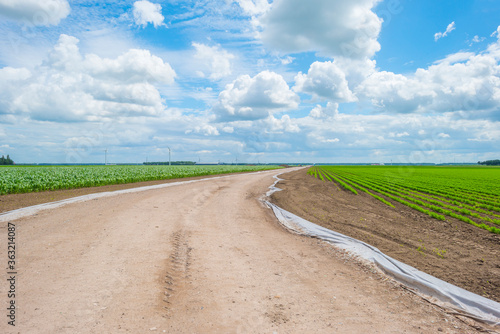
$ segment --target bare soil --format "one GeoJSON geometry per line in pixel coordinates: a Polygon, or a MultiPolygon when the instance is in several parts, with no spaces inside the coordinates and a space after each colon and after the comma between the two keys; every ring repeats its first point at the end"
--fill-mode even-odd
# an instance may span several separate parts
{"type": "Polygon", "coordinates": [[[395,208],[390,207],[362,192],[356,195],[342,189],[332,182],[324,182],[306,174],[307,170],[303,169],[295,172],[284,174],[277,186],[283,190],[272,195],[273,202],[284,209],[317,224],[373,245],[389,256],[443,280],[490,299],[500,302],[500,236],[447,216],[446,221],[440,221],[398,203],[393,203],[395,208]]]}
{"type": "MultiPolygon", "coordinates": [[[[6,316],[0,323],[1,333],[238,333],[477,333],[474,328],[405,290],[368,267],[357,264],[351,256],[319,240],[289,233],[258,199],[273,182],[276,170],[260,173],[244,174],[163,188],[96,199],[67,205],[11,221],[16,227],[16,328],[8,326],[6,316]]],[[[7,259],[7,221],[0,222],[0,259],[7,259]]],[[[3,278],[0,287],[0,302],[5,311],[7,306],[7,283],[3,278]]]]}

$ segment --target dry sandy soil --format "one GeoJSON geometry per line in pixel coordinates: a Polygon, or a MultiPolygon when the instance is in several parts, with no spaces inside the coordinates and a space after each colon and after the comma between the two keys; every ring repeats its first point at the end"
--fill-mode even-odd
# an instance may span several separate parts
{"type": "MultiPolygon", "coordinates": [[[[13,221],[16,227],[17,276],[16,287],[16,328],[8,326],[6,316],[1,316],[0,333],[314,333],[477,333],[472,327],[412,294],[369,268],[353,262],[352,257],[318,240],[292,234],[282,228],[269,209],[264,207],[258,199],[272,183],[276,170],[261,173],[243,174],[204,180],[199,182],[70,204],[13,221]]],[[[0,259],[7,261],[7,222],[0,222],[0,259]]],[[[1,307],[6,314],[8,288],[5,280],[0,285],[1,307]]]]}

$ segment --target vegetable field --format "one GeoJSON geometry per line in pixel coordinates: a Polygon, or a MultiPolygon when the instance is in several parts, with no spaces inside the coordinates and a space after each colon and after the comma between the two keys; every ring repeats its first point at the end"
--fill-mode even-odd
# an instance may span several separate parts
{"type": "Polygon", "coordinates": [[[50,190],[69,189],[146,181],[171,179],[198,176],[275,169],[279,166],[263,165],[256,166],[234,165],[192,166],[153,166],[118,165],[114,166],[60,166],[26,167],[20,166],[0,168],[0,195],[16,193],[24,193],[50,190]]]}
{"type": "Polygon", "coordinates": [[[392,208],[396,202],[428,215],[436,219],[444,221],[453,218],[496,234],[500,234],[500,168],[470,167],[446,167],[372,166],[320,166],[310,168],[308,174],[325,181],[334,182],[338,184],[345,190],[357,195],[360,191],[364,192],[392,208]]]}

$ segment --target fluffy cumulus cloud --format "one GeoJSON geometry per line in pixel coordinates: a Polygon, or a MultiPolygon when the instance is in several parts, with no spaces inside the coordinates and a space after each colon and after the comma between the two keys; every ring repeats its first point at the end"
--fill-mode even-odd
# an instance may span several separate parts
{"type": "Polygon", "coordinates": [[[356,88],[357,95],[366,97],[372,100],[373,104],[384,110],[395,112],[422,112],[426,111],[453,112],[465,111],[476,112],[497,110],[500,103],[500,79],[498,75],[500,71],[500,41],[491,45],[487,51],[479,54],[469,53],[461,53],[453,54],[439,61],[425,69],[418,69],[413,75],[402,75],[384,71],[374,73],[356,88]]]}
{"type": "Polygon", "coordinates": [[[307,74],[299,73],[295,78],[295,91],[307,93],[320,98],[338,102],[352,102],[357,99],[349,89],[345,74],[337,65],[335,62],[326,61],[328,62],[315,62],[311,65],[307,74]]]}
{"type": "Polygon", "coordinates": [[[133,15],[135,23],[139,26],[146,27],[149,23],[153,24],[155,28],[165,25],[164,22],[164,17],[161,12],[162,8],[160,4],[152,3],[146,0],[142,0],[134,2],[133,7],[133,15]]]}
{"type": "Polygon", "coordinates": [[[137,83],[144,82],[166,84],[172,84],[176,75],[174,70],[160,58],[151,54],[149,50],[136,49],[132,49],[115,59],[111,59],[101,58],[93,54],[86,55],[84,65],[91,75],[97,78],[110,79],[125,83],[137,83]]]}
{"type": "Polygon", "coordinates": [[[268,71],[264,71],[253,77],[246,75],[240,76],[230,84],[226,85],[225,89],[219,95],[217,103],[212,110],[218,115],[219,119],[227,120],[225,119],[233,120],[242,119],[253,120],[265,118],[275,112],[296,109],[299,103],[299,97],[291,90],[282,76],[276,73],[268,71]]]}
{"type": "Polygon", "coordinates": [[[262,129],[266,129],[268,132],[275,133],[282,133],[286,132],[293,133],[299,133],[300,129],[298,125],[293,122],[289,115],[283,115],[280,120],[271,115],[262,121],[263,125],[262,129]]]}
{"type": "Polygon", "coordinates": [[[370,99],[373,104],[381,110],[396,112],[406,113],[417,111],[431,103],[436,93],[417,80],[409,78],[403,75],[390,72],[383,71],[374,73],[363,82],[357,89],[358,94],[370,99]]]}
{"type": "Polygon", "coordinates": [[[67,0],[46,0],[42,1],[38,0],[0,0],[0,16],[26,24],[40,26],[58,25],[60,21],[68,16],[70,12],[70,6],[67,0]]]}
{"type": "Polygon", "coordinates": [[[275,0],[269,10],[259,18],[259,24],[262,30],[260,35],[265,45],[270,48],[289,53],[308,51],[318,51],[325,55],[336,57],[341,56],[351,58],[370,58],[381,48],[377,40],[381,29],[382,21],[371,9],[381,0],[353,0],[349,1],[335,0],[313,0],[309,1],[297,0],[275,0]]]}
{"type": "Polygon", "coordinates": [[[332,118],[338,116],[339,112],[338,110],[339,104],[337,103],[328,102],[326,106],[327,107],[320,106],[322,105],[317,105],[310,111],[309,116],[313,118],[318,119],[332,118]]]}
{"type": "Polygon", "coordinates": [[[200,63],[201,70],[198,71],[198,74],[202,77],[208,76],[211,80],[218,80],[230,75],[232,74],[231,65],[231,60],[235,58],[233,55],[222,49],[218,46],[211,47],[203,44],[197,43],[192,44],[196,50],[195,59],[197,59],[200,63]]]}
{"type": "Polygon", "coordinates": [[[22,113],[34,119],[53,121],[89,121],[126,116],[159,116],[165,109],[164,102],[155,84],[172,84],[176,74],[168,63],[144,50],[130,50],[115,59],[101,58],[94,54],[82,55],[78,47],[78,38],[61,34],[58,42],[42,64],[31,72],[25,69],[4,68],[0,70],[6,74],[0,82],[0,85],[8,86],[0,96],[0,106],[4,106],[4,112],[17,114],[22,113]]]}

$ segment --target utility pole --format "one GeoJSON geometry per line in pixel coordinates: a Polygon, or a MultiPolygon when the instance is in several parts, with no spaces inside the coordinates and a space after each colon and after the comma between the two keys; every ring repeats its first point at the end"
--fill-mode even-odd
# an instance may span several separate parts
{"type": "Polygon", "coordinates": [[[171,166],[171,151],[170,147],[167,147],[169,151],[169,166],[171,166]]]}
{"type": "Polygon", "coordinates": [[[104,150],[105,154],[105,165],[107,165],[107,153],[108,149],[107,148],[104,150]]]}

